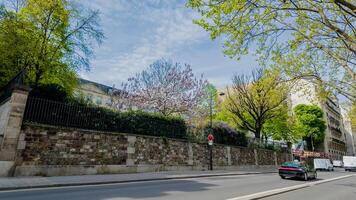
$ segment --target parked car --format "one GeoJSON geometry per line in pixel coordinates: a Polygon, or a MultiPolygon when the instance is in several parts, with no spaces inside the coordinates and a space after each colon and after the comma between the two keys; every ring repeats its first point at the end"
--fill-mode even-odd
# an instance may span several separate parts
{"type": "Polygon", "coordinates": [[[339,168],[343,167],[343,162],[340,160],[333,160],[332,162],[334,167],[339,167],[339,168]]]}
{"type": "Polygon", "coordinates": [[[333,166],[333,165],[329,159],[325,159],[317,158],[318,159],[314,159],[314,165],[316,170],[323,170],[330,171],[334,171],[333,166]]]}
{"type": "Polygon", "coordinates": [[[345,171],[356,171],[356,157],[352,156],[343,156],[343,160],[345,171]]]}
{"type": "Polygon", "coordinates": [[[278,170],[279,171],[279,175],[282,179],[289,178],[298,178],[302,179],[306,181],[310,179],[316,179],[317,177],[317,173],[314,167],[313,162],[299,162],[294,161],[290,162],[286,162],[281,165],[278,170]]]}

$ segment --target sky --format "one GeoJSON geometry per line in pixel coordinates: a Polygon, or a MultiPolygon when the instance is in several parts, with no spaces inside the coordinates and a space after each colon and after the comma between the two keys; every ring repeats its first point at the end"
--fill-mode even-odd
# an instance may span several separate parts
{"type": "Polygon", "coordinates": [[[238,61],[225,56],[224,57],[221,37],[213,42],[209,35],[204,29],[193,23],[193,19],[199,19],[198,12],[185,7],[186,0],[80,0],[83,5],[92,9],[98,9],[101,13],[101,25],[106,38],[102,44],[94,49],[95,56],[91,61],[91,70],[87,72],[83,71],[79,73],[80,77],[90,80],[108,85],[119,85],[128,78],[143,70],[156,60],[163,58],[177,62],[190,64],[195,75],[203,74],[206,79],[217,87],[222,88],[231,83],[232,74],[244,74],[248,73],[257,66],[256,58],[250,55],[243,57],[238,61]]]}

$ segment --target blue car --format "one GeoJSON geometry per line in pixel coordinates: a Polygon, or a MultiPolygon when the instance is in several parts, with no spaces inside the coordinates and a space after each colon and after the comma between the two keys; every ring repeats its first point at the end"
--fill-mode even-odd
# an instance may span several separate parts
{"type": "Polygon", "coordinates": [[[316,179],[317,177],[317,173],[312,163],[302,162],[298,162],[295,161],[291,162],[286,162],[281,165],[278,170],[279,171],[279,175],[282,179],[289,178],[297,178],[302,179],[306,181],[310,179],[316,179]]]}

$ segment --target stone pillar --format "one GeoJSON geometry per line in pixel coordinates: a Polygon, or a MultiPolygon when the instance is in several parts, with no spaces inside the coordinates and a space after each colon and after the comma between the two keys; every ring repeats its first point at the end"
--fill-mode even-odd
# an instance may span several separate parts
{"type": "Polygon", "coordinates": [[[227,162],[228,166],[231,166],[232,165],[231,158],[231,147],[229,146],[226,147],[227,155],[227,162]]]}
{"type": "Polygon", "coordinates": [[[275,166],[278,166],[278,163],[277,152],[274,152],[274,156],[275,166]]]}
{"type": "Polygon", "coordinates": [[[128,145],[127,148],[127,153],[126,166],[134,166],[135,164],[134,156],[135,154],[135,148],[136,136],[127,136],[128,145]]]}
{"type": "Polygon", "coordinates": [[[254,149],[255,165],[258,166],[259,165],[258,160],[258,154],[257,149],[254,149]]]}
{"type": "Polygon", "coordinates": [[[194,165],[194,158],[192,145],[189,141],[188,146],[188,165],[192,165],[190,166],[194,165]]]}
{"type": "Polygon", "coordinates": [[[4,130],[3,139],[0,150],[0,161],[15,161],[16,157],[16,152],[19,147],[24,149],[24,142],[19,143],[19,139],[22,123],[24,113],[29,90],[24,88],[18,88],[14,90],[10,99],[9,110],[9,114],[7,122],[3,123],[5,124],[4,130]]]}

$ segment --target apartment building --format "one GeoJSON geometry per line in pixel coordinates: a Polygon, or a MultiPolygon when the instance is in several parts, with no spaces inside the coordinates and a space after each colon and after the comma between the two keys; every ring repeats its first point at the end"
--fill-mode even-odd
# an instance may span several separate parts
{"type": "MultiPolygon", "coordinates": [[[[311,104],[319,106],[324,112],[324,118],[327,124],[327,128],[325,132],[325,136],[323,145],[318,150],[328,154],[331,158],[337,160],[341,160],[343,156],[347,154],[347,139],[343,122],[340,106],[337,98],[319,98],[317,94],[317,88],[315,84],[311,81],[306,79],[301,79],[294,84],[289,95],[291,109],[300,104],[311,104]]],[[[352,152],[352,149],[348,151],[352,152]]]]}

